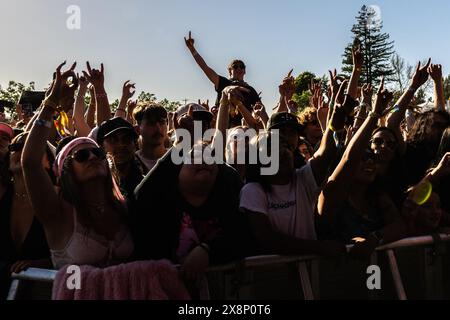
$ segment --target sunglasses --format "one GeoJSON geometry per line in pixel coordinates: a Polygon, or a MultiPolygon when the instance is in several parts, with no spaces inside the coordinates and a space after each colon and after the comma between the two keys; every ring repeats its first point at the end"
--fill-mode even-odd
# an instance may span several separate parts
{"type": "Polygon", "coordinates": [[[239,69],[237,68],[241,69],[245,69],[245,65],[239,64],[235,65],[233,65],[232,68],[235,69],[239,69]]]}
{"type": "Polygon", "coordinates": [[[98,160],[103,160],[107,157],[106,156],[105,152],[100,148],[88,148],[84,149],[81,149],[74,152],[71,156],[71,158],[80,163],[86,162],[90,157],[91,152],[96,158],[100,159],[98,160]]]}
{"type": "Polygon", "coordinates": [[[379,146],[383,145],[392,150],[396,148],[397,143],[393,141],[388,141],[382,138],[375,138],[371,140],[371,143],[375,145],[375,146],[379,146]]]}
{"type": "Polygon", "coordinates": [[[22,150],[24,146],[24,143],[12,143],[14,144],[10,144],[8,147],[9,152],[18,152],[22,150]]]}

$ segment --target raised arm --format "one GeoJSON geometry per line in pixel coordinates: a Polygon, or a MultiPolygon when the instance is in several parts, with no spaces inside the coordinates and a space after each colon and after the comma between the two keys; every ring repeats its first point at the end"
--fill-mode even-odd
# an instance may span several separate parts
{"type": "Polygon", "coordinates": [[[394,95],[384,88],[384,78],[377,93],[377,98],[373,110],[366,119],[361,127],[357,132],[350,142],[341,160],[329,179],[327,183],[319,197],[318,209],[320,215],[325,214],[329,217],[333,216],[336,210],[347,197],[350,183],[362,159],[364,153],[368,146],[373,131],[376,127],[381,115],[394,95]]]}
{"type": "Polygon", "coordinates": [[[92,128],[94,128],[96,125],[95,119],[96,111],[96,106],[95,91],[92,85],[91,85],[88,86],[90,95],[90,101],[87,112],[86,112],[85,116],[87,125],[92,128]]]}
{"type": "MultiPolygon", "coordinates": [[[[328,175],[329,168],[337,152],[337,146],[334,137],[335,132],[338,133],[344,130],[344,125],[346,114],[349,114],[355,106],[356,102],[350,97],[348,95],[344,104],[338,108],[335,108],[329,124],[324,133],[319,148],[310,161],[309,161],[316,180],[317,185],[321,185],[328,175]]],[[[344,81],[341,85],[340,91],[344,91],[348,82],[344,81]]]]}
{"type": "Polygon", "coordinates": [[[361,51],[360,45],[357,46],[352,48],[353,68],[349,84],[348,93],[352,98],[356,100],[357,99],[358,91],[358,85],[360,76],[362,71],[363,63],[363,55],[361,51]]]}
{"type": "Polygon", "coordinates": [[[292,75],[293,70],[292,68],[279,86],[279,92],[280,96],[279,101],[273,112],[275,113],[284,112],[291,112],[288,106],[288,102],[292,97],[295,92],[295,87],[294,78],[292,75]]]}
{"type": "Polygon", "coordinates": [[[88,126],[84,117],[85,104],[84,99],[87,90],[88,84],[88,80],[83,76],[78,77],[79,84],[78,93],[77,93],[73,115],[74,124],[76,128],[77,132],[77,136],[84,137],[88,136],[89,132],[91,131],[91,127],[88,126]]]}
{"type": "Polygon", "coordinates": [[[128,120],[127,111],[127,104],[129,99],[135,94],[135,90],[131,90],[131,89],[135,89],[135,85],[134,83],[130,83],[130,80],[127,80],[123,85],[122,94],[118,107],[115,113],[115,117],[121,117],[126,120],[128,120]]]}
{"type": "Polygon", "coordinates": [[[24,147],[21,160],[24,174],[25,183],[36,215],[47,231],[49,224],[56,227],[61,217],[60,211],[61,207],[60,199],[57,195],[52,182],[49,176],[42,165],[42,157],[44,156],[47,145],[46,143],[52,126],[52,116],[55,111],[60,108],[61,102],[66,98],[63,93],[68,91],[63,89],[68,85],[66,81],[69,76],[75,76],[73,71],[75,64],[67,71],[61,74],[61,69],[65,62],[57,67],[55,79],[43,103],[43,107],[29,134],[24,147]]]}
{"type": "Polygon", "coordinates": [[[102,62],[100,71],[96,69],[92,69],[88,61],[87,66],[88,72],[83,71],[84,75],[93,86],[94,88],[97,111],[96,116],[97,114],[97,125],[99,125],[103,122],[111,118],[111,112],[107,95],[104,85],[104,67],[102,62]]]}
{"type": "Polygon", "coordinates": [[[445,101],[444,90],[442,74],[442,66],[439,64],[431,64],[428,69],[428,72],[434,82],[434,88],[435,96],[434,100],[435,108],[436,111],[445,111],[445,101]]]}
{"type": "Polygon", "coordinates": [[[228,92],[228,88],[225,88],[222,92],[216,123],[216,129],[213,141],[214,148],[222,148],[222,154],[225,155],[226,147],[227,131],[229,124],[229,107],[228,92]],[[217,138],[218,135],[221,135],[222,139],[217,138]]]}
{"type": "Polygon", "coordinates": [[[420,61],[417,66],[414,74],[411,80],[408,88],[402,95],[396,103],[395,108],[388,118],[387,123],[387,127],[393,130],[397,130],[405,116],[406,109],[412,100],[416,92],[429,78],[428,69],[431,64],[431,57],[425,66],[421,67],[420,61]]]}
{"type": "Polygon", "coordinates": [[[208,66],[204,60],[197,51],[194,46],[194,40],[191,36],[191,31],[189,31],[189,35],[188,39],[184,38],[187,47],[191,53],[194,59],[205,74],[208,78],[214,85],[217,90],[219,83],[219,77],[217,73],[212,69],[208,66]]]}

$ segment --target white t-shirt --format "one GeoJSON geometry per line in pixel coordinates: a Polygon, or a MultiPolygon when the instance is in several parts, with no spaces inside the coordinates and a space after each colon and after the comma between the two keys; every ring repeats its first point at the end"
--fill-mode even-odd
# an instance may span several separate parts
{"type": "Polygon", "coordinates": [[[248,183],[242,188],[240,198],[240,208],[259,213],[266,214],[273,227],[280,232],[293,236],[297,238],[314,240],[317,239],[314,224],[314,208],[316,204],[320,190],[316,183],[310,164],[309,163],[302,168],[296,170],[294,178],[290,184],[286,185],[271,185],[271,191],[266,193],[259,183],[248,183]]]}
{"type": "Polygon", "coordinates": [[[140,157],[139,158],[144,164],[148,170],[149,171],[155,166],[158,160],[159,159],[154,160],[145,158],[142,154],[141,150],[137,150],[139,151],[136,151],[136,156],[140,157]]]}

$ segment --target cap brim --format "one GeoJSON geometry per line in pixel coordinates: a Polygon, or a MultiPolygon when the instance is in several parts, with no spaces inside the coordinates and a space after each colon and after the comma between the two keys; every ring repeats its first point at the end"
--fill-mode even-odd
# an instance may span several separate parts
{"type": "Polygon", "coordinates": [[[134,129],[127,127],[119,127],[109,132],[103,136],[103,140],[104,139],[115,133],[119,131],[124,130],[131,132],[133,135],[133,136],[137,137],[137,134],[134,129]]]}

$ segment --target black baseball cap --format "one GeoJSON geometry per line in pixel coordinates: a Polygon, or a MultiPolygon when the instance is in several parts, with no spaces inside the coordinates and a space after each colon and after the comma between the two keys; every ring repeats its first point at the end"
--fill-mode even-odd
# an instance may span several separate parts
{"type": "Polygon", "coordinates": [[[120,117],[117,117],[110,119],[103,122],[100,126],[98,130],[97,137],[97,142],[102,145],[103,140],[112,134],[121,130],[124,130],[129,131],[137,140],[137,134],[134,128],[131,123],[120,117]]]}
{"type": "Polygon", "coordinates": [[[285,112],[278,112],[280,113],[276,113],[272,114],[269,120],[268,125],[268,130],[276,129],[280,129],[280,128],[289,126],[293,127],[299,131],[301,131],[302,127],[298,120],[297,116],[291,113],[285,112]]]}

